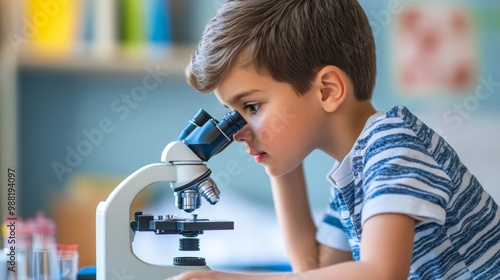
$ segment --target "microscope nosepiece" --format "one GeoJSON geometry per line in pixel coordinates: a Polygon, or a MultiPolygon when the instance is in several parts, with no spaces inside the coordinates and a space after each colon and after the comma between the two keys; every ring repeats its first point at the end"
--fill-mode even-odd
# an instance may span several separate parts
{"type": "Polygon", "coordinates": [[[209,177],[197,185],[193,185],[190,187],[181,191],[176,191],[174,192],[176,204],[176,208],[183,210],[188,213],[190,213],[197,209],[201,206],[201,196],[203,196],[210,204],[214,205],[219,201],[220,197],[220,191],[217,186],[215,182],[209,177]]]}

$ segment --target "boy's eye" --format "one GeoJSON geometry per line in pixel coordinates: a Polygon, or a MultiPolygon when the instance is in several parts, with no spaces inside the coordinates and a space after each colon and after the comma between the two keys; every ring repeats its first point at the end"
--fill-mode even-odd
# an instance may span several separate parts
{"type": "Polygon", "coordinates": [[[261,105],[257,103],[252,103],[254,104],[246,104],[244,107],[244,109],[248,111],[249,113],[253,114],[257,113],[257,112],[260,108],[261,105]]]}

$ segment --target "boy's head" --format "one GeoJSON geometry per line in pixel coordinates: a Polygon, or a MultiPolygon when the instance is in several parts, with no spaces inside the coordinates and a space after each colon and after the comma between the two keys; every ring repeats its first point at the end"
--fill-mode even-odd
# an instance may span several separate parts
{"type": "Polygon", "coordinates": [[[357,0],[289,0],[285,1],[265,0],[228,0],[207,25],[188,70],[188,81],[197,91],[210,92],[217,88],[233,66],[248,66],[271,77],[276,81],[289,83],[297,93],[303,94],[308,91],[317,72],[324,66],[333,65],[344,71],[351,79],[357,99],[361,101],[370,99],[375,82],[376,66],[374,38],[366,16],[357,0]]]}

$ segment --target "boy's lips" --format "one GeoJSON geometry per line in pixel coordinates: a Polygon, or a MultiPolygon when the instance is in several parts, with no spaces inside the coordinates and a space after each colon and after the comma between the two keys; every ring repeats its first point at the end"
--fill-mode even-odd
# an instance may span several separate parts
{"type": "Polygon", "coordinates": [[[255,161],[258,163],[262,162],[262,161],[267,154],[264,152],[259,152],[249,151],[249,154],[253,156],[255,161]]]}

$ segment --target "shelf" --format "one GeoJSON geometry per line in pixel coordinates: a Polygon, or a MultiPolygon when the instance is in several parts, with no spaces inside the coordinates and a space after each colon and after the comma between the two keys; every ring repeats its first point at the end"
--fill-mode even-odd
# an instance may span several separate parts
{"type": "Polygon", "coordinates": [[[180,45],[178,46],[161,47],[145,49],[123,50],[115,51],[108,54],[93,54],[90,52],[83,52],[76,54],[69,54],[65,55],[44,53],[27,50],[21,51],[17,56],[18,68],[25,69],[59,70],[66,71],[101,72],[120,73],[142,73],[147,66],[155,66],[160,63],[162,70],[170,73],[175,76],[184,75],[185,69],[189,63],[190,57],[195,48],[188,45],[180,45]]]}

